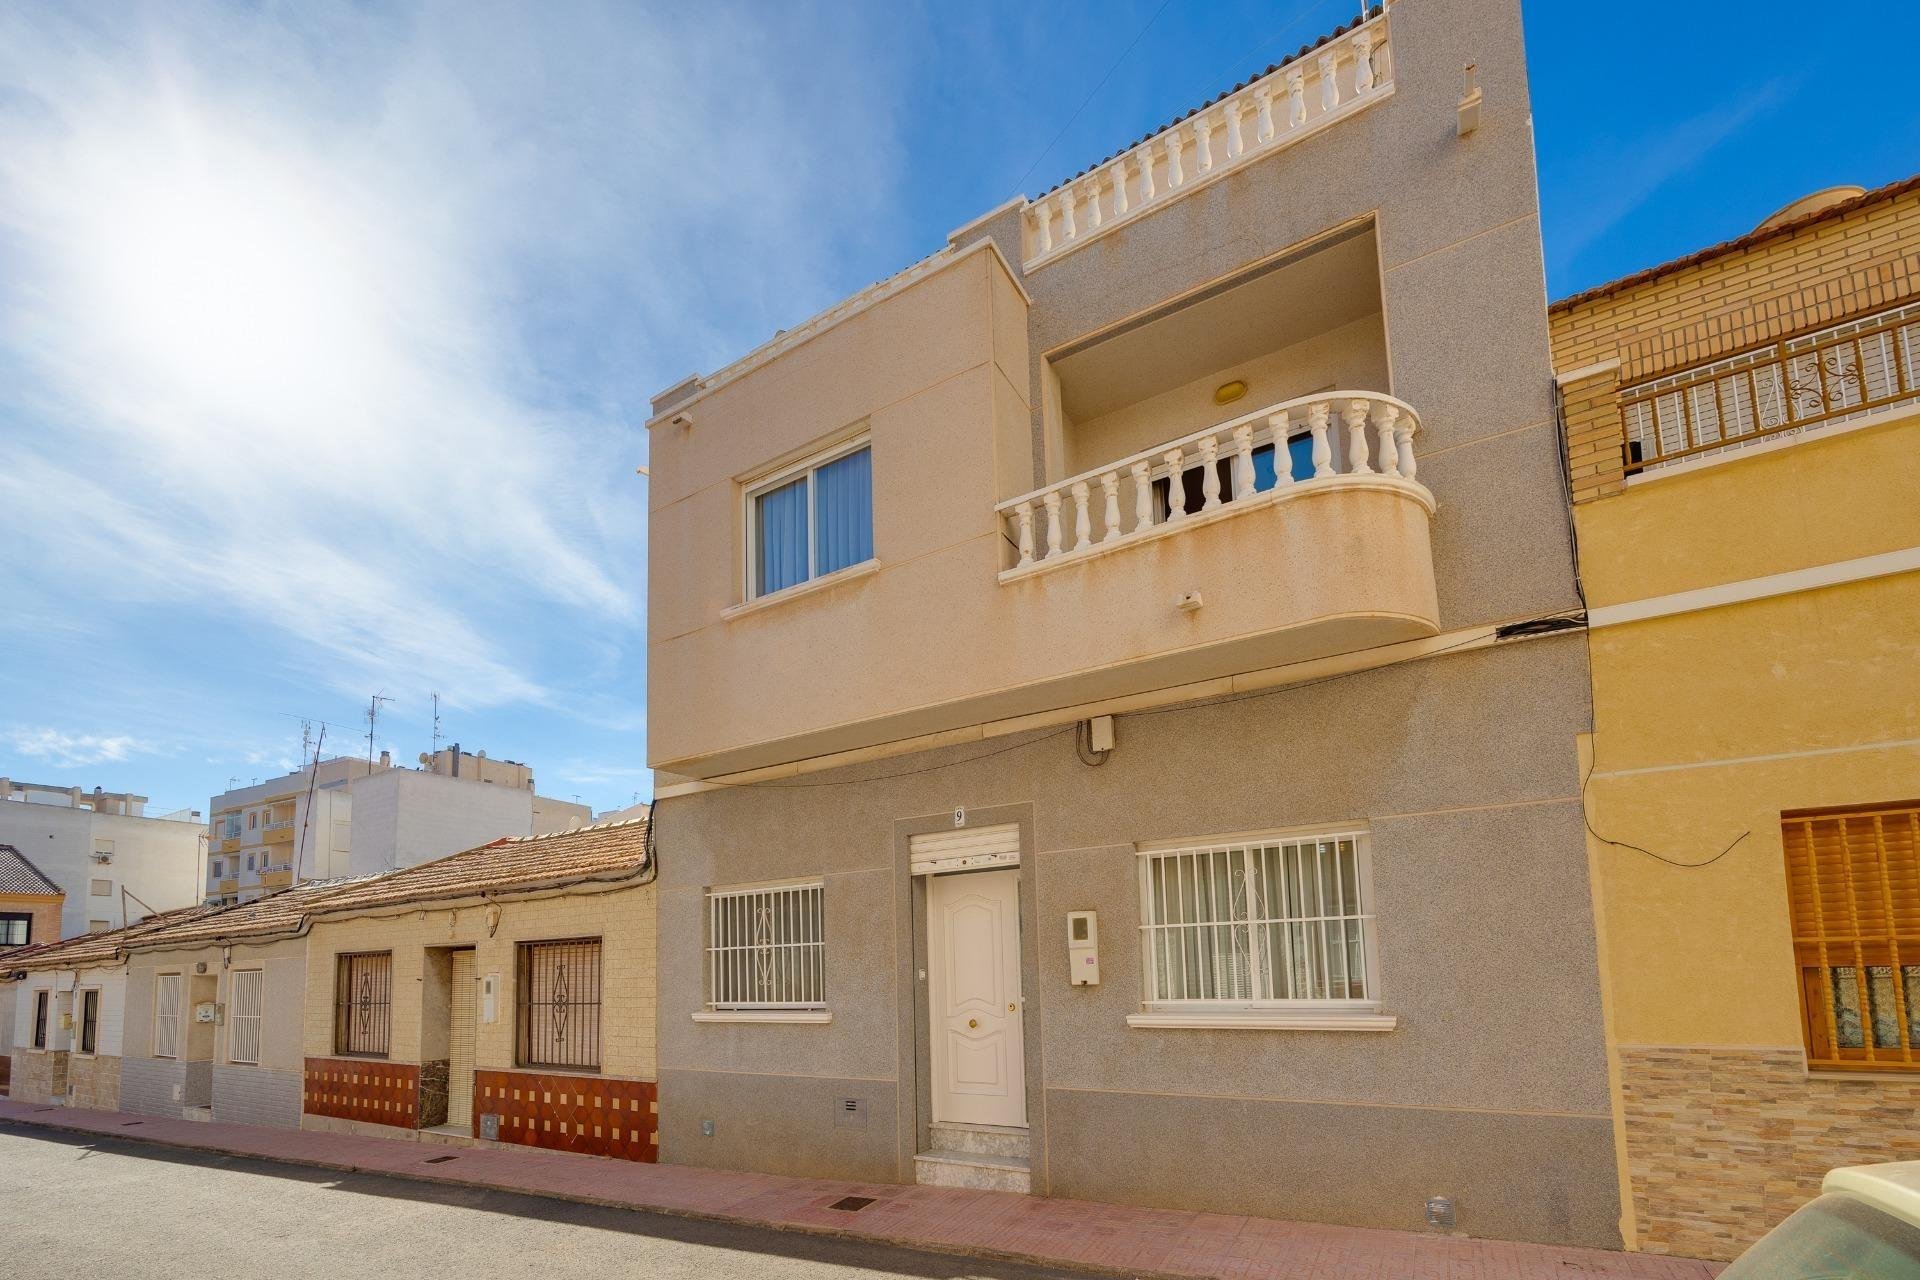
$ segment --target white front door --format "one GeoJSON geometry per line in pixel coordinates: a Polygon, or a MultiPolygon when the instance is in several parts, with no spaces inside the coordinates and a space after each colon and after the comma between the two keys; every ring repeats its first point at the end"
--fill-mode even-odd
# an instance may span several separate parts
{"type": "Polygon", "coordinates": [[[465,1128],[471,1128],[475,1062],[477,983],[475,953],[472,949],[455,951],[451,959],[448,1104],[447,1124],[465,1128]]]}
{"type": "Polygon", "coordinates": [[[932,1047],[932,1112],[935,1121],[1011,1126],[1027,1125],[1024,1073],[1018,874],[1017,870],[931,876],[928,883],[929,1001],[932,1047]]]}

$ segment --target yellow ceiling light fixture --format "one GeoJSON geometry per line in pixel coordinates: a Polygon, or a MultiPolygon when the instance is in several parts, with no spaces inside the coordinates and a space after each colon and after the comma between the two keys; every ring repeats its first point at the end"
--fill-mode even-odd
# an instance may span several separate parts
{"type": "Polygon", "coordinates": [[[1213,394],[1213,398],[1216,404],[1223,406],[1234,402],[1245,396],[1248,390],[1248,384],[1243,380],[1236,379],[1223,384],[1216,388],[1213,394]]]}

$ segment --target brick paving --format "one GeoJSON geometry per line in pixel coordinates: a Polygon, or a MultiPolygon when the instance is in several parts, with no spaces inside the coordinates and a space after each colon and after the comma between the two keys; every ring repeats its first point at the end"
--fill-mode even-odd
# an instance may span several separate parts
{"type": "Polygon", "coordinates": [[[939,1251],[1140,1276],[1230,1277],[1234,1280],[1566,1280],[1570,1277],[1607,1277],[1622,1280],[1705,1280],[1718,1274],[1721,1264],[1687,1259],[1115,1205],[974,1190],[832,1181],[615,1160],[519,1148],[451,1147],[410,1141],[45,1106],[0,1100],[0,1119],[75,1132],[332,1169],[488,1188],[609,1206],[827,1234],[939,1251]],[[844,1196],[871,1196],[876,1203],[855,1213],[828,1207],[844,1196]]]}

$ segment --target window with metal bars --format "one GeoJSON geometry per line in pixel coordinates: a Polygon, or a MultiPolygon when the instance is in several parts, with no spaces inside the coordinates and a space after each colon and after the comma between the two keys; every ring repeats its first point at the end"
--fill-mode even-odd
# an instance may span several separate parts
{"type": "Polygon", "coordinates": [[[344,953],[337,956],[334,1032],[335,1051],[341,1055],[383,1057],[389,1052],[392,955],[389,951],[366,953],[344,953]]]}
{"type": "Polygon", "coordinates": [[[80,1041],[79,1051],[83,1054],[96,1054],[97,1048],[101,992],[97,989],[87,989],[82,992],[81,1003],[80,1041]]]}
{"type": "Polygon", "coordinates": [[[598,1071],[600,1054],[602,944],[599,938],[518,944],[516,965],[517,1019],[517,1066],[598,1071]]]}
{"type": "Polygon", "coordinates": [[[1348,833],[1229,842],[1143,852],[1140,858],[1145,999],[1149,1006],[1283,1007],[1376,1004],[1377,998],[1364,834],[1348,833]]]}
{"type": "Polygon", "coordinates": [[[35,993],[33,1032],[32,1046],[36,1049],[43,1049],[47,1048],[50,999],[50,993],[45,990],[35,993]]]}
{"type": "Polygon", "coordinates": [[[1900,804],[1784,814],[1783,827],[1791,915],[1809,1065],[1851,1070],[1920,1070],[1920,801],[1900,804]]]}
{"type": "Polygon", "coordinates": [[[229,1061],[238,1064],[257,1065],[260,1057],[262,1006],[264,974],[261,969],[235,971],[232,975],[229,1018],[229,1061]]]}
{"type": "Polygon", "coordinates": [[[708,950],[710,1006],[715,1009],[825,1009],[823,882],[709,892],[708,950]]]}
{"type": "Polygon", "coordinates": [[[178,1058],[181,1030],[183,974],[169,973],[156,976],[153,1045],[153,1056],[157,1058],[178,1058]]]}

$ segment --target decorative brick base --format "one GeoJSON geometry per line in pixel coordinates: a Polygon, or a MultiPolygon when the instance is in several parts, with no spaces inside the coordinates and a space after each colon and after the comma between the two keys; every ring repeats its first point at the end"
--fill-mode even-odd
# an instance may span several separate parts
{"type": "Polygon", "coordinates": [[[419,1071],[419,1128],[429,1128],[446,1124],[448,1120],[449,1060],[439,1059],[421,1064],[419,1071]]]}
{"type": "Polygon", "coordinates": [[[55,1050],[39,1051],[20,1049],[14,1053],[10,1097],[17,1101],[41,1104],[64,1104],[67,1084],[68,1052],[55,1050]]]}
{"type": "Polygon", "coordinates": [[[119,1057],[73,1055],[68,1062],[69,1103],[74,1106],[103,1110],[118,1110],[120,1106],[120,1061],[119,1057]]]}
{"type": "Polygon", "coordinates": [[[1807,1076],[1800,1049],[1752,1050],[1640,1046],[1619,1048],[1630,1179],[1640,1247],[1649,1251],[1722,1260],[1731,1258],[1818,1192],[1823,1173],[1834,1166],[1920,1158],[1920,1076],[1912,1081],[1807,1076]]]}
{"type": "Polygon", "coordinates": [[[475,1072],[474,1132],[477,1137],[482,1114],[500,1115],[499,1139],[503,1142],[650,1162],[658,1160],[657,1087],[654,1082],[587,1076],[491,1070],[475,1072]]]}
{"type": "Polygon", "coordinates": [[[304,1065],[303,1109],[306,1114],[412,1129],[419,1127],[420,1101],[420,1070],[417,1065],[373,1060],[307,1058],[304,1065]]]}

